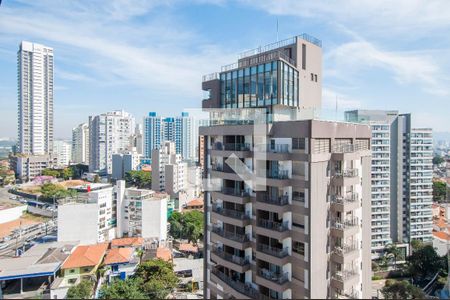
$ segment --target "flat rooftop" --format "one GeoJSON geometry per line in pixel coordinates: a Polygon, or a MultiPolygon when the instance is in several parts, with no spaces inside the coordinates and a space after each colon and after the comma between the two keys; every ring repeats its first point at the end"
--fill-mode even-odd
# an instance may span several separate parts
{"type": "Polygon", "coordinates": [[[99,190],[112,187],[112,185],[107,183],[87,183],[85,184],[79,185],[71,187],[69,187],[69,189],[73,189],[78,191],[79,192],[88,192],[88,188],[89,186],[91,191],[99,190]]]}
{"type": "Polygon", "coordinates": [[[69,256],[73,249],[78,244],[74,242],[52,242],[54,243],[41,244],[37,244],[24,253],[21,257],[0,259],[0,280],[10,280],[24,278],[28,278],[55,275],[53,274],[58,271],[61,265],[69,256]]]}

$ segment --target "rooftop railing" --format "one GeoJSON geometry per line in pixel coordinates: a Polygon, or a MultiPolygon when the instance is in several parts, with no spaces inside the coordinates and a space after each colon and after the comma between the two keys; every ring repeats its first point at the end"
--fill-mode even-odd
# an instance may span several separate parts
{"type": "Polygon", "coordinates": [[[219,73],[215,72],[213,73],[207,74],[202,76],[202,82],[211,81],[209,80],[219,79],[219,73]]]}

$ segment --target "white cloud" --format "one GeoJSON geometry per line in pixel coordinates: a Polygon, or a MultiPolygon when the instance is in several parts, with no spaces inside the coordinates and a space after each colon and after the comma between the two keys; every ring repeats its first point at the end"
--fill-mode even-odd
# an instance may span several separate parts
{"type": "Polygon", "coordinates": [[[331,61],[337,71],[338,76],[342,76],[352,72],[354,76],[356,72],[365,69],[381,68],[391,73],[396,81],[401,84],[415,84],[421,87],[426,92],[433,95],[444,96],[449,94],[449,85],[447,80],[445,80],[445,73],[439,66],[437,61],[428,53],[415,51],[407,52],[401,52],[385,51],[366,41],[362,40],[343,44],[332,50],[327,55],[327,59],[331,61]]]}

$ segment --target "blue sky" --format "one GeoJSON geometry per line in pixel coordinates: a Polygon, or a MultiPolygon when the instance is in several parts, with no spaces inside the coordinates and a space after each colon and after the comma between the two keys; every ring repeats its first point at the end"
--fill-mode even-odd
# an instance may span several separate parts
{"type": "Polygon", "coordinates": [[[201,105],[201,75],[220,70],[221,65],[235,62],[239,53],[276,40],[276,21],[278,17],[280,39],[306,32],[322,40],[324,53],[323,74],[323,100],[325,109],[334,109],[337,95],[340,110],[359,108],[376,109],[393,109],[412,113],[414,126],[431,127],[438,131],[450,131],[450,23],[450,3],[446,1],[406,0],[390,1],[356,0],[334,1],[270,0],[191,0],[88,0],[84,1],[24,0],[4,0],[0,9],[0,137],[16,137],[17,98],[16,51],[21,40],[27,40],[53,47],[55,54],[55,132],[56,138],[68,138],[71,134],[71,128],[87,120],[89,115],[116,109],[123,109],[132,113],[139,122],[148,111],[156,111],[162,115],[177,115],[185,108],[195,108],[201,105]]]}

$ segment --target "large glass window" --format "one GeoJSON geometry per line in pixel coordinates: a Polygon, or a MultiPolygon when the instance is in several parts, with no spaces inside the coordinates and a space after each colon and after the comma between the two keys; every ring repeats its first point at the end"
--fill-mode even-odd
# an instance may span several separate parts
{"type": "Polygon", "coordinates": [[[238,97],[238,107],[243,107],[244,105],[244,84],[243,71],[242,69],[238,71],[238,79],[237,83],[238,97]]]}
{"type": "Polygon", "coordinates": [[[244,71],[244,107],[250,107],[250,70],[249,68],[245,68],[244,71]]]}
{"type": "Polygon", "coordinates": [[[264,106],[264,65],[260,65],[258,66],[257,85],[257,106],[259,107],[264,106]]]}
{"type": "Polygon", "coordinates": [[[250,91],[251,107],[256,107],[256,101],[257,83],[257,68],[252,66],[250,71],[251,73],[251,82],[250,91]]]}

